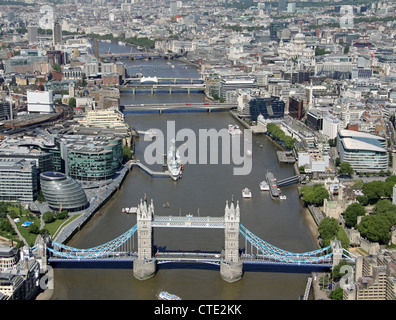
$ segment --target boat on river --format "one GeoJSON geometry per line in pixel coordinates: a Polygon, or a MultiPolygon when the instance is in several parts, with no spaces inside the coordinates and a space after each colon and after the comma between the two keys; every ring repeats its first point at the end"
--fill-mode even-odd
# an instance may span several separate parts
{"type": "Polygon", "coordinates": [[[242,190],[242,194],[243,198],[250,198],[252,197],[251,190],[247,188],[245,188],[242,190]]]}
{"type": "Polygon", "coordinates": [[[167,158],[168,171],[169,171],[171,179],[175,181],[177,181],[180,177],[181,179],[182,171],[182,167],[180,154],[173,143],[171,147],[169,148],[167,158]]]}
{"type": "Polygon", "coordinates": [[[234,125],[230,124],[228,126],[228,131],[230,135],[242,135],[242,132],[238,125],[234,125]]]}
{"type": "Polygon", "coordinates": [[[159,299],[164,300],[183,300],[180,297],[174,294],[169,293],[165,291],[161,291],[159,295],[159,299]]]}
{"type": "Polygon", "coordinates": [[[261,181],[260,184],[260,190],[263,191],[269,191],[270,189],[268,183],[265,181],[261,181]]]}

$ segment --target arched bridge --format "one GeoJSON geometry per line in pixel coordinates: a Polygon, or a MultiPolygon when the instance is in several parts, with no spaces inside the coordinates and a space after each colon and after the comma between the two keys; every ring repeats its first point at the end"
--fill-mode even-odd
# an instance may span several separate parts
{"type": "Polygon", "coordinates": [[[223,279],[229,282],[233,282],[242,278],[243,266],[271,266],[275,267],[286,266],[307,270],[328,269],[338,264],[341,259],[347,259],[353,262],[356,257],[346,250],[342,248],[340,242],[336,240],[332,242],[330,246],[309,252],[295,253],[282,249],[270,244],[251,232],[244,226],[240,224],[239,204],[232,202],[230,206],[226,204],[224,217],[196,217],[191,215],[183,216],[155,216],[153,203],[149,204],[145,201],[141,201],[137,208],[137,224],[118,237],[102,245],[86,249],[74,248],[52,240],[47,244],[48,262],[59,266],[63,263],[117,263],[128,262],[133,265],[135,277],[141,280],[149,279],[156,274],[156,264],[188,262],[186,263],[206,263],[220,266],[220,273],[223,279]],[[161,251],[153,252],[153,228],[202,228],[225,229],[225,244],[224,249],[218,252],[191,252],[161,251]],[[245,248],[240,251],[239,244],[239,234],[245,239],[245,248]]]}

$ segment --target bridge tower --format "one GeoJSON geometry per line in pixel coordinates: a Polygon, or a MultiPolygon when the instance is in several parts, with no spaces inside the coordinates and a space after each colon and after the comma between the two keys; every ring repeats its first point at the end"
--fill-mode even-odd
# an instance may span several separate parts
{"type": "Polygon", "coordinates": [[[146,280],[154,276],[156,272],[156,260],[153,256],[153,235],[152,224],[154,213],[153,200],[149,205],[145,197],[144,201],[141,200],[137,208],[137,226],[138,248],[138,257],[134,260],[133,265],[133,270],[135,278],[142,280],[146,280]]]}
{"type": "Polygon", "coordinates": [[[240,212],[239,203],[238,201],[235,207],[233,199],[229,207],[228,205],[228,201],[226,201],[225,214],[225,245],[224,254],[220,266],[220,274],[223,280],[231,283],[237,281],[241,279],[243,274],[243,264],[240,258],[239,249],[239,244],[240,212]]]}
{"type": "Polygon", "coordinates": [[[330,243],[333,254],[333,258],[332,267],[333,268],[339,264],[342,258],[343,252],[341,241],[334,239],[330,243]]]}

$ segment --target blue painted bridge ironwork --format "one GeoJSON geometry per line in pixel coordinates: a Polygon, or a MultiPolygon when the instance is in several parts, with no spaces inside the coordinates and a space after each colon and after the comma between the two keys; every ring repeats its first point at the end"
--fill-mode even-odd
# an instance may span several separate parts
{"type": "MultiPolygon", "coordinates": [[[[137,257],[137,252],[135,249],[135,241],[133,237],[138,229],[137,224],[118,237],[104,244],[94,247],[86,249],[82,249],[71,247],[55,241],[50,241],[47,246],[48,256],[48,262],[60,266],[64,263],[76,266],[85,263],[109,263],[113,265],[119,263],[123,263],[130,266],[137,257]]],[[[240,233],[250,244],[252,249],[250,253],[248,248],[242,249],[240,258],[244,265],[259,265],[282,266],[322,268],[331,268],[333,261],[333,252],[331,246],[308,252],[299,253],[295,253],[281,249],[263,240],[240,224],[240,233]],[[255,249],[257,253],[253,253],[255,249]]],[[[224,252],[178,252],[174,251],[170,252],[162,252],[156,251],[155,258],[158,264],[173,263],[205,263],[219,266],[224,257],[224,252]]],[[[355,256],[343,248],[343,258],[354,262],[355,256]]],[[[224,224],[220,218],[216,218],[216,228],[224,228],[224,224]]]]}

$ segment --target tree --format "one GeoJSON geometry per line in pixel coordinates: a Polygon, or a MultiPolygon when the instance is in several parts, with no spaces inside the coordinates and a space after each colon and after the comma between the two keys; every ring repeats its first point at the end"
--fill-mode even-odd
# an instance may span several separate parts
{"type": "Polygon", "coordinates": [[[358,226],[358,230],[362,236],[373,242],[378,242],[381,244],[387,244],[390,239],[390,227],[388,224],[387,218],[385,216],[378,214],[372,214],[374,215],[364,216],[358,226]]]}
{"type": "Polygon", "coordinates": [[[384,200],[380,200],[375,204],[374,208],[374,212],[378,214],[384,214],[388,212],[391,212],[396,213],[396,205],[394,205],[391,201],[387,199],[382,199],[384,200]]]}
{"type": "Polygon", "coordinates": [[[54,213],[50,211],[48,211],[43,214],[42,218],[45,223],[50,223],[56,220],[56,217],[54,213]]]}
{"type": "Polygon", "coordinates": [[[353,175],[354,171],[352,167],[349,162],[343,162],[340,164],[339,173],[341,175],[345,175],[349,176],[353,175]]]}
{"type": "Polygon", "coordinates": [[[343,289],[340,287],[338,287],[338,288],[332,291],[329,296],[332,300],[343,300],[343,289]]]}
{"type": "Polygon", "coordinates": [[[349,205],[344,212],[343,215],[344,216],[346,225],[350,228],[356,226],[357,222],[357,217],[365,215],[366,212],[365,209],[360,203],[356,202],[349,205]]]}
{"type": "Polygon", "coordinates": [[[331,240],[334,240],[338,233],[340,228],[336,219],[334,218],[325,217],[320,223],[318,227],[318,231],[322,240],[322,247],[326,247],[331,244],[330,243],[331,240]]]}
{"type": "Polygon", "coordinates": [[[58,219],[63,220],[68,218],[68,211],[66,210],[62,210],[62,211],[56,214],[56,219],[58,219]]]}
{"type": "Polygon", "coordinates": [[[363,206],[367,206],[369,204],[369,200],[367,196],[364,196],[360,195],[356,197],[356,200],[363,206]]]}
{"type": "Polygon", "coordinates": [[[300,189],[300,193],[302,194],[302,200],[304,201],[305,205],[309,205],[322,206],[323,204],[324,199],[329,199],[329,194],[326,188],[321,184],[317,184],[313,186],[305,186],[300,189]]]}
{"type": "Polygon", "coordinates": [[[40,231],[38,226],[35,224],[33,223],[29,225],[27,229],[29,233],[34,234],[39,234],[39,230],[40,231]]]}
{"type": "Polygon", "coordinates": [[[52,67],[54,71],[62,71],[62,70],[61,66],[57,64],[53,64],[52,67]]]}
{"type": "Polygon", "coordinates": [[[372,182],[365,183],[362,188],[362,191],[365,196],[369,199],[370,204],[374,204],[375,203],[385,195],[384,186],[384,182],[382,181],[370,181],[372,182]]]}
{"type": "Polygon", "coordinates": [[[74,108],[76,107],[76,99],[74,97],[70,97],[69,99],[68,106],[74,108]]]}
{"type": "Polygon", "coordinates": [[[124,146],[123,149],[123,162],[126,162],[130,160],[132,156],[132,152],[130,147],[128,146],[124,146]]]}

